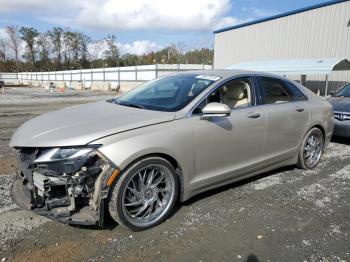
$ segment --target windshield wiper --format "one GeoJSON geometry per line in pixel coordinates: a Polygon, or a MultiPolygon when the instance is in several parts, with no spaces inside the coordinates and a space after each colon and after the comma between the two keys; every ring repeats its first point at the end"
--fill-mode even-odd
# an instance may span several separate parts
{"type": "Polygon", "coordinates": [[[134,108],[145,109],[145,107],[139,104],[131,103],[124,103],[117,101],[115,101],[115,103],[123,106],[134,107],[134,108]]]}
{"type": "Polygon", "coordinates": [[[145,107],[141,105],[132,103],[128,103],[127,106],[136,108],[145,109],[145,107]]]}

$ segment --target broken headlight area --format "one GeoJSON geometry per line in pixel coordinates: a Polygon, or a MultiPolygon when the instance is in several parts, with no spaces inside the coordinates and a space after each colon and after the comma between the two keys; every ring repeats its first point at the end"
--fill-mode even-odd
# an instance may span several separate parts
{"type": "MultiPolygon", "coordinates": [[[[75,148],[18,148],[18,163],[22,180],[22,184],[25,188],[29,196],[30,202],[30,209],[38,213],[52,217],[64,222],[75,224],[97,224],[101,225],[103,222],[104,201],[108,195],[108,188],[106,181],[111,174],[114,168],[110,162],[106,159],[97,151],[97,147],[79,147],[75,148]]],[[[14,198],[16,199],[16,190],[14,190],[14,198]]]]}

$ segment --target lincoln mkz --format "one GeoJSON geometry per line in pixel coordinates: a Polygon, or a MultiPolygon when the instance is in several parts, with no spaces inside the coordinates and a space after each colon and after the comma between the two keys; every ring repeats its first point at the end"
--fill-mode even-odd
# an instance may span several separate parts
{"type": "Polygon", "coordinates": [[[109,215],[119,224],[131,230],[144,230],[160,223],[169,217],[176,202],[182,202],[202,192],[284,166],[295,165],[304,169],[315,168],[332,135],[334,123],[332,107],[328,102],[297,83],[279,76],[249,71],[229,70],[211,70],[205,71],[186,72],[165,76],[148,82],[114,99],[71,107],[39,116],[23,124],[13,135],[10,144],[18,153],[18,177],[12,189],[13,197],[18,204],[35,212],[69,224],[103,225],[105,216],[109,215]]]}

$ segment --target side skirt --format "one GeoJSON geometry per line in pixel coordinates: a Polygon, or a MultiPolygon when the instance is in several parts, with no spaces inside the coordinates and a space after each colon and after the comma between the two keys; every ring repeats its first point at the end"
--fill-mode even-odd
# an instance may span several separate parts
{"type": "Polygon", "coordinates": [[[295,165],[297,162],[297,154],[293,152],[293,154],[288,154],[288,155],[273,161],[265,162],[262,164],[249,168],[243,168],[230,174],[223,177],[219,176],[214,181],[212,180],[207,182],[202,180],[200,185],[193,185],[193,187],[185,189],[182,196],[180,200],[181,202],[185,201],[194,196],[203,192],[220,187],[225,185],[243,180],[257,175],[271,171],[278,168],[291,165],[295,165]]]}

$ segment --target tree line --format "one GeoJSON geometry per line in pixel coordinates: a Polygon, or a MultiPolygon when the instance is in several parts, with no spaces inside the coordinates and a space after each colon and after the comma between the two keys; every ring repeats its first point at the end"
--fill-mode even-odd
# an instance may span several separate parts
{"type": "Polygon", "coordinates": [[[96,40],[81,32],[73,31],[68,28],[55,27],[45,32],[41,32],[32,27],[20,27],[16,25],[11,25],[6,27],[6,32],[7,36],[0,37],[0,71],[5,72],[36,71],[50,71],[93,68],[124,66],[144,65],[160,63],[171,64],[181,63],[190,64],[212,64],[214,51],[212,49],[204,48],[187,51],[184,43],[172,44],[158,51],[139,55],[129,53],[121,54],[117,44],[116,36],[111,34],[106,36],[104,39],[96,40]]]}

